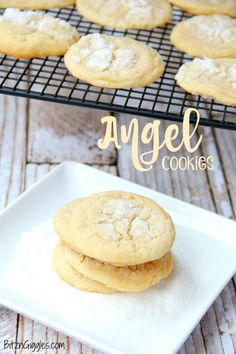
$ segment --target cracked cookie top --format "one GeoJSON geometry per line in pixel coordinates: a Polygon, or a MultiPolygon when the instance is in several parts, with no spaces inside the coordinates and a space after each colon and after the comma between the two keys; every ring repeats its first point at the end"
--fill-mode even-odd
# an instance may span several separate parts
{"type": "Polygon", "coordinates": [[[158,52],[149,46],[139,41],[127,37],[115,36],[111,36],[95,33],[83,37],[76,43],[71,46],[65,56],[65,62],[66,66],[72,75],[93,85],[101,87],[120,88],[124,88],[141,87],[146,86],[155,81],[164,73],[164,64],[162,59],[158,52]]]}
{"type": "Polygon", "coordinates": [[[175,230],[170,216],[156,203],[151,199],[132,193],[117,191],[105,192],[95,194],[82,200],[73,212],[68,218],[67,231],[64,235],[60,235],[65,243],[75,250],[92,258],[102,261],[119,265],[135,265],[158,259],[169,251],[173,243],[175,235],[175,230]]]}
{"type": "Polygon", "coordinates": [[[232,57],[232,58],[236,57],[236,20],[224,15],[214,14],[216,15],[202,16],[196,16],[181,22],[175,26],[171,34],[171,41],[177,48],[193,56],[216,58],[232,57]]]}
{"type": "Polygon", "coordinates": [[[175,77],[179,85],[187,91],[193,94],[197,94],[206,97],[214,98],[221,103],[236,106],[236,59],[209,59],[207,58],[203,59],[195,58],[194,60],[181,66],[175,77]]]}
{"type": "Polygon", "coordinates": [[[172,14],[171,7],[168,0],[77,0],[77,7],[80,14],[93,22],[106,26],[118,28],[149,29],[154,28],[157,26],[161,26],[170,21],[172,14]]]}
{"type": "Polygon", "coordinates": [[[53,55],[63,55],[71,45],[77,41],[80,37],[76,29],[67,22],[49,15],[39,13],[31,11],[21,11],[17,9],[11,8],[5,10],[4,14],[0,18],[0,51],[6,54],[19,58],[24,58],[43,57],[53,55]]]}

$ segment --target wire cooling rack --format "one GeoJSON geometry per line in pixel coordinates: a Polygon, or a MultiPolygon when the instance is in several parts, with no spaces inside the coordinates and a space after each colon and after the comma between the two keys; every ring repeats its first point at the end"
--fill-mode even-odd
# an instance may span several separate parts
{"type": "MultiPolygon", "coordinates": [[[[217,103],[212,100],[190,95],[183,91],[176,83],[174,77],[180,65],[187,61],[191,58],[174,48],[171,44],[169,39],[171,31],[174,25],[189,16],[178,9],[174,9],[173,20],[166,27],[152,30],[116,30],[94,24],[79,16],[74,6],[64,9],[53,9],[46,12],[52,15],[68,21],[77,28],[81,35],[97,32],[125,36],[144,42],[157,49],[162,56],[166,64],[166,68],[164,76],[156,82],[145,88],[127,90],[115,89],[104,89],[95,87],[74,78],[67,71],[62,57],[37,58],[32,60],[16,59],[0,54],[0,93],[74,105],[107,110],[111,112],[118,112],[140,116],[177,121],[182,121],[185,110],[190,107],[197,108],[202,116],[199,124],[236,130],[236,108],[222,105],[217,103]]],[[[4,13],[1,9],[0,14],[4,13]]]]}

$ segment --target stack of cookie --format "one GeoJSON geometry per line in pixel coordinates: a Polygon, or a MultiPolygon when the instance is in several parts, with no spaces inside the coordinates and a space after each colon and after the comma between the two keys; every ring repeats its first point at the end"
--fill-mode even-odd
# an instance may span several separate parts
{"type": "Polygon", "coordinates": [[[156,284],[171,273],[173,264],[170,250],[175,238],[175,230],[170,216],[156,203],[151,199],[132,193],[116,191],[98,193],[69,203],[58,211],[54,218],[54,227],[60,239],[54,251],[53,262],[56,271],[62,280],[75,287],[85,291],[103,293],[126,292],[135,292],[144,290],[156,284]]]}

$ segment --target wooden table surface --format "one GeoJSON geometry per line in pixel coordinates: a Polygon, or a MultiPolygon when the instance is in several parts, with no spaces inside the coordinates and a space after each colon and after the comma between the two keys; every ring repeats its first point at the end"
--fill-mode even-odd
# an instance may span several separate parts
{"type": "MultiPolygon", "coordinates": [[[[104,134],[99,119],[108,113],[104,112],[60,105],[5,96],[0,95],[0,207],[3,207],[13,200],[23,191],[39,179],[57,164],[66,160],[74,160],[90,164],[124,178],[218,213],[230,218],[235,218],[236,210],[236,132],[205,128],[198,131],[204,135],[203,142],[198,154],[213,155],[215,159],[214,166],[214,171],[163,171],[159,162],[149,173],[139,173],[132,167],[130,146],[127,146],[117,153],[113,148],[102,152],[96,147],[97,139],[104,134]]],[[[183,346],[179,353],[184,354],[232,354],[236,353],[236,279],[232,279],[217,299],[183,346]]],[[[27,350],[2,350],[2,344],[5,339],[22,342],[26,340],[34,341],[65,342],[66,350],[48,350],[47,353],[85,353],[98,353],[98,352],[74,340],[43,326],[36,322],[0,306],[0,353],[31,353],[27,350]]],[[[125,122],[131,118],[119,114],[119,123],[125,122]]],[[[143,124],[148,121],[144,118],[139,118],[143,124]]],[[[168,151],[162,150],[160,155],[165,155],[168,151]]],[[[163,122],[162,131],[168,123],[163,122]]],[[[181,151],[179,156],[185,152],[181,151]]]]}

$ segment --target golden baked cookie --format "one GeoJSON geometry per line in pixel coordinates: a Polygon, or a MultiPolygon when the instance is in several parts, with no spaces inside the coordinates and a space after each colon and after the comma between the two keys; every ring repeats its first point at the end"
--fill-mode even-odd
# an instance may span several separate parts
{"type": "Polygon", "coordinates": [[[79,13],[91,21],[101,25],[115,28],[134,29],[149,29],[164,25],[171,20],[172,14],[172,10],[168,0],[77,0],[76,3],[79,13]]]}
{"type": "Polygon", "coordinates": [[[147,86],[160,78],[164,71],[164,63],[157,51],[141,42],[132,39],[127,37],[110,36],[96,33],[82,37],[78,42],[71,46],[65,56],[65,62],[66,66],[72,75],[77,78],[99,87],[116,88],[135,88],[147,86]]]}
{"type": "Polygon", "coordinates": [[[87,278],[100,282],[110,288],[116,289],[123,292],[135,292],[142,291],[158,283],[162,279],[167,277],[172,272],[173,264],[171,253],[169,252],[158,260],[138,265],[126,267],[116,267],[107,263],[103,263],[91,258],[82,255],[74,251],[64,244],[64,255],[67,262],[80,273],[87,278]]]}
{"type": "Polygon", "coordinates": [[[63,207],[59,209],[53,218],[53,222],[54,228],[57,234],[62,237],[68,232],[68,222],[72,215],[72,213],[74,213],[76,209],[80,204],[83,199],[84,201],[84,198],[79,198],[81,199],[74,200],[63,207]]]}
{"type": "Polygon", "coordinates": [[[0,17],[0,52],[18,58],[27,58],[53,56],[59,56],[64,54],[72,44],[78,40],[80,36],[76,30],[67,22],[51,16],[37,13],[30,11],[21,11],[17,9],[6,9],[3,16],[0,17]]]}
{"type": "Polygon", "coordinates": [[[207,16],[196,16],[181,22],[175,26],[171,34],[171,42],[180,50],[192,56],[216,58],[236,57],[236,20],[224,15],[211,15],[207,16]]]}
{"type": "Polygon", "coordinates": [[[0,8],[16,8],[21,9],[40,10],[40,9],[44,10],[52,8],[63,8],[75,4],[75,0],[0,0],[0,8]]]}
{"type": "Polygon", "coordinates": [[[183,10],[192,14],[199,15],[203,15],[220,14],[227,15],[232,17],[236,17],[236,0],[182,0],[170,0],[170,3],[182,9],[183,10]]]}
{"type": "Polygon", "coordinates": [[[236,59],[203,59],[195,58],[194,60],[181,66],[176,76],[177,83],[185,90],[190,93],[206,97],[210,97],[223,104],[236,106],[236,59]]]}
{"type": "Polygon", "coordinates": [[[175,239],[175,229],[171,217],[154,201],[146,197],[131,193],[118,191],[111,191],[98,193],[84,199],[68,221],[68,232],[64,235],[59,235],[65,243],[73,249],[89,257],[105,262],[122,265],[136,265],[159,259],[169,251],[175,239]]]}
{"type": "Polygon", "coordinates": [[[54,268],[61,279],[68,284],[74,287],[84,291],[108,294],[110,294],[118,291],[109,288],[102,284],[93,280],[86,278],[67,263],[64,257],[64,250],[62,244],[58,243],[54,249],[53,260],[53,264],[54,268]]]}

